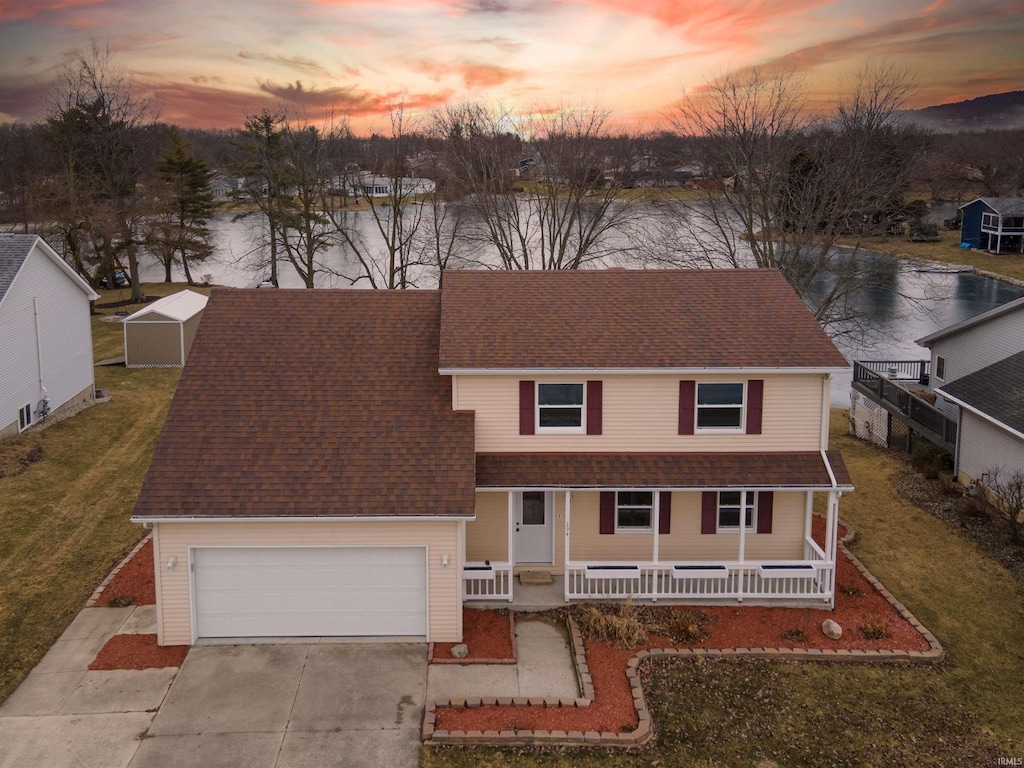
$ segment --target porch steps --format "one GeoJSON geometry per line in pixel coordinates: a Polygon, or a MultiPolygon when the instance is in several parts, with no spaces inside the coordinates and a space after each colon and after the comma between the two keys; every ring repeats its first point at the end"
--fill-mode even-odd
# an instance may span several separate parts
{"type": "Polygon", "coordinates": [[[551,573],[544,571],[521,571],[519,575],[519,581],[522,586],[541,586],[550,585],[554,582],[551,573]]]}

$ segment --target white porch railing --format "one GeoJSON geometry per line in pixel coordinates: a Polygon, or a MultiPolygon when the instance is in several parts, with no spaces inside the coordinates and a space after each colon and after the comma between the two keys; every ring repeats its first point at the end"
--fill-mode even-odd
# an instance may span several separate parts
{"type": "Polygon", "coordinates": [[[463,579],[464,585],[463,594],[464,600],[506,600],[510,602],[514,599],[512,585],[513,579],[511,563],[489,563],[467,562],[463,568],[463,579]]]}
{"type": "Polygon", "coordinates": [[[570,563],[566,570],[565,599],[621,599],[629,597],[640,599],[756,599],[760,598],[831,601],[834,578],[834,564],[825,560],[824,553],[812,540],[805,542],[805,559],[792,561],[741,562],[652,562],[627,564],[619,563],[570,563]]]}

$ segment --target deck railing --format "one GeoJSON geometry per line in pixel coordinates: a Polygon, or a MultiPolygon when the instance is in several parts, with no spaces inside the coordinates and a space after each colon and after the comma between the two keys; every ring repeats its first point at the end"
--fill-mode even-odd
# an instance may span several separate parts
{"type": "Polygon", "coordinates": [[[511,602],[513,598],[513,585],[512,565],[507,563],[467,562],[463,568],[463,579],[464,585],[463,594],[464,600],[506,600],[511,602]]]}
{"type": "Polygon", "coordinates": [[[906,420],[911,427],[916,427],[932,439],[942,440],[949,449],[956,445],[957,422],[929,403],[918,397],[898,382],[903,381],[916,381],[926,384],[928,379],[927,361],[897,361],[891,362],[859,361],[854,363],[853,382],[856,388],[894,407],[906,420]]]}
{"type": "Polygon", "coordinates": [[[818,551],[810,550],[813,557],[795,561],[745,562],[697,562],[639,563],[630,564],[600,562],[568,564],[566,570],[565,599],[624,599],[630,597],[638,599],[735,600],[764,598],[831,601],[834,578],[834,563],[824,560],[824,553],[811,542],[818,551]]]}

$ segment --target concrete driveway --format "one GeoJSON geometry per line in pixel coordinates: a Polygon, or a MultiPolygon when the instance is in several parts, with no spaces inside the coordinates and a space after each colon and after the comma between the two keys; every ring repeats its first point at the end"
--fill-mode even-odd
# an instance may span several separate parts
{"type": "Polygon", "coordinates": [[[0,708],[0,768],[83,768],[216,767],[277,768],[391,766],[414,768],[418,763],[419,735],[427,673],[426,644],[297,643],[293,644],[194,646],[180,669],[92,672],[85,669],[109,637],[122,631],[146,631],[150,620],[143,609],[85,608],[18,690],[0,708]]]}

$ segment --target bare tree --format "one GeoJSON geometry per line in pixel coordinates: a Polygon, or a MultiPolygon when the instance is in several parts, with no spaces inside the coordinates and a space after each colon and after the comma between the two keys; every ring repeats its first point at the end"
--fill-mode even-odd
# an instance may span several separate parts
{"type": "Polygon", "coordinates": [[[913,87],[907,73],[893,66],[880,65],[863,69],[829,120],[813,116],[801,82],[789,73],[755,70],[714,80],[700,95],[681,104],[675,124],[692,139],[705,174],[718,183],[699,201],[682,201],[673,210],[686,235],[674,239],[683,245],[670,258],[703,267],[754,267],[779,269],[800,296],[810,303],[819,321],[834,335],[860,333],[864,314],[856,298],[879,281],[889,281],[888,273],[878,274],[872,261],[861,258],[864,237],[886,232],[889,217],[900,213],[903,191],[916,150],[915,133],[897,124],[898,111],[913,87]],[[840,256],[833,249],[841,242],[847,250],[840,256]]]}
{"type": "Polygon", "coordinates": [[[379,137],[373,142],[367,159],[372,175],[347,180],[353,193],[366,201],[373,224],[373,237],[368,241],[354,224],[354,214],[325,205],[334,225],[335,233],[354,258],[358,272],[349,278],[353,284],[365,281],[374,289],[404,289],[416,286],[431,263],[417,236],[424,221],[425,209],[421,202],[435,190],[430,186],[433,180],[414,178],[410,163],[411,157],[419,138],[403,104],[401,100],[389,110],[389,135],[383,140],[379,137]]]}
{"type": "Polygon", "coordinates": [[[625,232],[635,216],[635,198],[625,198],[620,194],[632,174],[634,144],[627,138],[611,142],[608,112],[595,108],[540,109],[525,117],[473,103],[446,107],[434,114],[435,132],[445,137],[448,172],[462,184],[476,226],[474,236],[497,251],[498,266],[507,269],[576,269],[625,249],[625,232]]]}
{"type": "Polygon", "coordinates": [[[132,301],[143,301],[137,251],[137,229],[147,210],[148,201],[141,183],[154,164],[155,146],[149,103],[132,92],[130,79],[115,65],[110,49],[94,41],[80,52],[63,68],[52,95],[48,120],[55,145],[62,154],[67,186],[67,196],[75,221],[68,234],[76,240],[83,229],[90,236],[100,260],[98,275],[108,275],[126,259],[132,285],[132,301]]]}
{"type": "Polygon", "coordinates": [[[1007,522],[1009,538],[1012,544],[1019,544],[1022,538],[1021,532],[1024,527],[1024,469],[993,467],[981,476],[980,485],[989,501],[997,511],[1007,522]]]}

